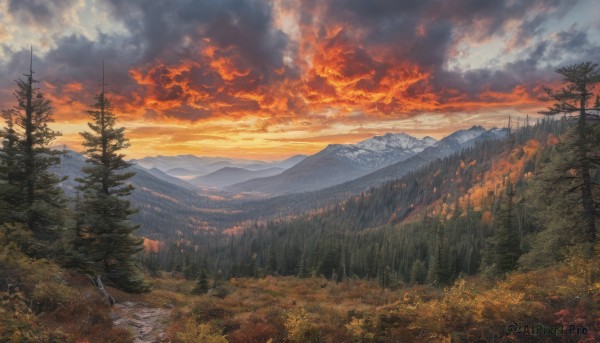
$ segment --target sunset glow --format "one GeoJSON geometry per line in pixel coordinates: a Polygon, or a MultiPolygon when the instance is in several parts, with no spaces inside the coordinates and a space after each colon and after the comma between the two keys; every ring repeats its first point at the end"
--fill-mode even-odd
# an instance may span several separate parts
{"type": "Polygon", "coordinates": [[[593,0],[569,1],[394,1],[305,1],[275,0],[245,1],[155,1],[65,0],[48,2],[0,0],[0,109],[14,106],[14,81],[28,70],[30,44],[34,51],[34,69],[41,88],[54,103],[55,128],[64,133],[57,143],[78,149],[87,118],[86,109],[100,88],[102,64],[105,60],[107,91],[132,144],[127,157],[187,154],[272,159],[317,152],[330,143],[352,143],[384,132],[404,132],[420,137],[428,135],[437,138],[469,125],[504,126],[509,115],[533,117],[545,105],[538,100],[543,86],[557,85],[554,69],[565,64],[597,59],[600,48],[600,21],[589,13],[600,13],[600,5],[593,0]]]}

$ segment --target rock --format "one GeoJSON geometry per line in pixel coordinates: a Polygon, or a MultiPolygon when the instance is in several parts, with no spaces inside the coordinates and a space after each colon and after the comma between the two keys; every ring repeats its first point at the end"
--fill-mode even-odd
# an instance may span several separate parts
{"type": "Polygon", "coordinates": [[[159,342],[165,338],[164,327],[171,313],[171,309],[150,307],[148,304],[131,302],[125,302],[114,305],[112,316],[114,325],[125,328],[134,334],[134,343],[155,343],[159,342]]]}

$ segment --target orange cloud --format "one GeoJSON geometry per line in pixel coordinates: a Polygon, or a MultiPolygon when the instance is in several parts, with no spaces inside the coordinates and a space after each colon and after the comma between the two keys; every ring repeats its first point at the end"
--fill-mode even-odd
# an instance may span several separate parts
{"type": "MultiPolygon", "coordinates": [[[[467,126],[464,113],[498,115],[504,111],[529,111],[533,114],[539,107],[539,85],[509,74],[499,86],[493,71],[485,71],[470,78],[459,72],[447,71],[443,60],[456,53],[459,41],[480,44],[490,40],[490,28],[517,25],[518,21],[498,22],[498,15],[462,16],[468,12],[452,8],[425,5],[417,18],[406,18],[406,31],[394,31],[404,26],[390,20],[407,9],[399,2],[368,7],[373,13],[362,14],[358,3],[345,5],[344,13],[331,13],[339,4],[326,2],[272,0],[271,14],[260,17],[273,22],[261,24],[244,17],[247,12],[215,11],[224,17],[200,23],[191,20],[169,34],[185,34],[185,44],[167,35],[163,47],[149,57],[132,53],[131,64],[121,64],[128,74],[121,83],[114,82],[108,89],[114,108],[133,143],[132,153],[137,156],[147,151],[166,153],[192,152],[202,154],[248,155],[274,158],[297,152],[313,152],[329,142],[350,142],[388,131],[402,131],[433,135],[452,132],[456,129],[454,119],[461,120],[461,127],[467,126]],[[270,46],[271,40],[263,38],[281,38],[283,43],[270,46]],[[426,123],[418,120],[429,115],[436,118],[426,123]],[[258,41],[242,41],[240,36],[253,38],[258,41]],[[245,30],[257,30],[244,36],[245,30]],[[431,47],[442,46],[439,52],[431,47]],[[382,29],[390,25],[389,33],[382,29]]],[[[59,124],[84,124],[87,119],[87,110],[99,88],[97,84],[66,79],[43,83],[44,88],[55,109],[55,117],[59,124]]],[[[76,128],[66,125],[64,141],[71,143],[78,140],[76,128]]],[[[155,43],[154,36],[144,43],[155,43]]],[[[474,118],[481,123],[490,124],[483,119],[474,118]]],[[[264,14],[261,6],[255,15],[264,14]]]]}

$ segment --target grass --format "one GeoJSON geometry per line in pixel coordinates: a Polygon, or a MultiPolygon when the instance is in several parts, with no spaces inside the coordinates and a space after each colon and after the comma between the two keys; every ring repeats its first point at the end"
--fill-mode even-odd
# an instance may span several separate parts
{"type": "MultiPolygon", "coordinates": [[[[154,290],[146,294],[130,294],[107,287],[118,302],[131,301],[145,304],[150,307],[172,308],[171,316],[165,319],[166,333],[165,342],[361,342],[517,341],[528,339],[543,342],[557,341],[592,342],[600,341],[600,258],[583,258],[574,256],[564,263],[547,269],[513,272],[504,278],[493,280],[478,276],[459,279],[442,289],[421,285],[382,290],[374,282],[356,279],[348,279],[339,283],[320,278],[273,277],[232,279],[221,283],[204,295],[191,294],[196,282],[186,280],[179,274],[164,274],[159,277],[147,277],[154,290]],[[586,334],[556,337],[550,335],[524,336],[506,331],[512,323],[568,328],[572,325],[587,330],[586,334]]],[[[113,327],[110,307],[85,276],[63,269],[53,262],[32,259],[7,245],[0,246],[0,277],[13,285],[9,292],[0,292],[0,341],[23,342],[131,342],[133,338],[124,328],[113,327]]]]}
{"type": "MultiPolygon", "coordinates": [[[[161,303],[166,297],[174,307],[173,319],[168,328],[168,340],[175,342],[186,342],[185,337],[209,337],[214,340],[226,339],[231,342],[362,342],[375,341],[379,342],[498,341],[530,338],[542,342],[551,342],[565,337],[548,336],[522,337],[517,334],[509,334],[506,329],[514,322],[546,325],[550,327],[575,325],[588,328],[588,335],[568,336],[566,341],[593,342],[600,340],[600,272],[590,279],[590,273],[575,271],[571,265],[565,264],[554,268],[525,272],[515,272],[502,279],[492,280],[477,276],[460,279],[442,289],[420,285],[383,291],[374,282],[352,279],[338,283],[320,278],[273,277],[232,279],[219,286],[230,292],[223,298],[212,296],[210,292],[200,296],[190,293],[195,283],[173,275],[165,275],[161,278],[153,279],[155,290],[146,296],[149,303],[161,303]],[[189,336],[189,322],[204,326],[205,336],[197,329],[189,336]]],[[[579,269],[594,269],[595,261],[579,260],[579,269]]]]}

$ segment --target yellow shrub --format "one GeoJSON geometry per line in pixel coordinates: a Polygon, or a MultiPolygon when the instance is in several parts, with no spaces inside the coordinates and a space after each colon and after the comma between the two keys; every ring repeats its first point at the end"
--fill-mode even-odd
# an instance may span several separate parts
{"type": "Polygon", "coordinates": [[[345,325],[346,329],[352,334],[352,336],[362,341],[367,340],[374,340],[374,334],[367,331],[366,326],[365,319],[352,318],[351,322],[345,325]]]}
{"type": "Polygon", "coordinates": [[[287,318],[285,325],[288,337],[292,342],[305,342],[318,341],[319,334],[317,327],[313,323],[307,311],[303,307],[296,310],[288,311],[287,318]]]}
{"type": "Polygon", "coordinates": [[[227,339],[209,324],[197,323],[195,320],[191,319],[186,322],[186,323],[182,332],[177,333],[177,337],[181,342],[198,343],[227,343],[227,339]]]}

